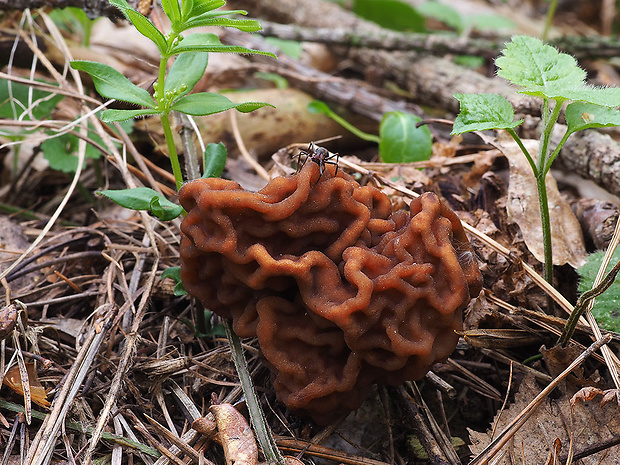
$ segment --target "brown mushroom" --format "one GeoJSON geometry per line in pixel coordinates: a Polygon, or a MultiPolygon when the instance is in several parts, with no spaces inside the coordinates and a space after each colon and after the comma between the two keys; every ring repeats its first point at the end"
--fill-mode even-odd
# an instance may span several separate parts
{"type": "Polygon", "coordinates": [[[242,337],[257,337],[264,360],[270,370],[278,398],[291,409],[310,415],[317,423],[325,423],[342,413],[359,407],[373,383],[396,384],[423,377],[433,363],[447,358],[455,347],[462,322],[462,310],[481,289],[481,276],[459,219],[435,194],[427,193],[411,202],[410,212],[392,210],[390,199],[377,188],[359,185],[351,177],[329,165],[321,175],[317,163],[307,163],[296,176],[275,178],[258,193],[244,191],[236,182],[219,179],[199,179],[186,184],[180,192],[180,202],[188,213],[181,226],[181,277],[186,290],[209,309],[226,318],[232,318],[235,332],[242,337]]]}

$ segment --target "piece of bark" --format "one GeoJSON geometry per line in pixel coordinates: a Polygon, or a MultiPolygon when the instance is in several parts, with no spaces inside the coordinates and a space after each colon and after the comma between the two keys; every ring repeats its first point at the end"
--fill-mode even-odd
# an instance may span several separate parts
{"type": "MultiPolygon", "coordinates": [[[[123,16],[118,9],[109,4],[108,0],[0,0],[0,10],[23,10],[27,8],[32,9],[46,7],[57,8],[76,7],[84,10],[92,18],[96,18],[102,16],[106,16],[112,18],[119,18],[123,16]]],[[[128,0],[129,4],[134,7],[137,5],[139,0],[128,0]]]]}
{"type": "MultiPolygon", "coordinates": [[[[303,42],[314,42],[332,45],[345,45],[350,47],[380,49],[386,51],[414,51],[439,56],[449,54],[478,56],[488,59],[496,57],[510,40],[508,36],[504,37],[500,36],[492,38],[478,37],[460,37],[448,34],[408,33],[382,29],[378,31],[356,31],[344,28],[319,27],[313,28],[261,20],[263,30],[258,33],[262,35],[303,42]]],[[[595,36],[591,37],[567,36],[552,40],[548,43],[580,59],[606,58],[617,57],[620,53],[620,41],[614,37],[595,36]]]]}
{"type": "Polygon", "coordinates": [[[571,208],[578,219],[583,231],[586,241],[591,243],[597,250],[605,250],[609,244],[619,217],[619,210],[618,206],[610,202],[596,199],[577,199],[571,203],[571,208]]]}
{"type": "Polygon", "coordinates": [[[287,79],[295,87],[301,89],[319,99],[345,106],[355,113],[368,117],[375,121],[380,121],[384,113],[395,111],[404,111],[422,116],[422,112],[418,106],[405,101],[397,101],[379,95],[373,87],[359,80],[337,78],[305,65],[280,53],[278,49],[269,44],[261,36],[242,33],[235,30],[230,29],[222,32],[221,37],[221,42],[278,53],[278,61],[262,56],[254,55],[247,58],[258,64],[261,70],[276,72],[287,79]]]}

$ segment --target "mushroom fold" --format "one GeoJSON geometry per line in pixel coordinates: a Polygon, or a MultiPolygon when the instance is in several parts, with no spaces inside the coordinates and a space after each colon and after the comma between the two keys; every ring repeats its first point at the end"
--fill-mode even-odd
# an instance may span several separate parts
{"type": "Polygon", "coordinates": [[[179,200],[188,213],[183,221],[180,251],[182,281],[187,292],[221,317],[232,319],[234,331],[241,337],[257,337],[265,363],[269,367],[278,398],[290,409],[310,415],[317,423],[325,424],[345,412],[359,408],[374,383],[395,385],[423,377],[434,362],[446,359],[455,348],[462,322],[462,309],[481,291],[482,277],[459,219],[435,194],[427,193],[411,202],[409,211],[392,212],[391,200],[377,188],[360,185],[349,176],[329,165],[321,175],[317,163],[307,163],[295,176],[275,178],[259,192],[246,192],[236,182],[214,178],[191,181],[181,188],[179,200]]]}

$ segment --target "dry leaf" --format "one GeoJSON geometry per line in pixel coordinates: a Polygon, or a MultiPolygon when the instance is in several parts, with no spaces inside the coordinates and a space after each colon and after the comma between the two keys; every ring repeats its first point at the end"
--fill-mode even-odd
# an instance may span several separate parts
{"type": "MultiPolygon", "coordinates": [[[[28,362],[26,365],[30,387],[32,401],[42,407],[47,408],[51,405],[47,398],[47,394],[43,386],[39,381],[34,362],[28,362]]],[[[17,393],[23,396],[24,392],[19,367],[16,365],[9,369],[3,381],[5,385],[17,393]]]]}
{"type": "Polygon", "coordinates": [[[244,417],[230,404],[221,404],[217,405],[212,405],[209,410],[214,416],[217,424],[219,439],[223,448],[227,465],[256,465],[258,461],[258,448],[252,431],[244,417]]]}
{"type": "MultiPolygon", "coordinates": [[[[497,461],[497,465],[508,465],[512,463],[537,464],[545,464],[558,438],[563,447],[561,453],[562,457],[567,454],[570,441],[570,434],[574,434],[574,449],[577,454],[590,447],[620,435],[620,413],[616,405],[610,404],[601,407],[598,402],[578,403],[571,409],[571,393],[563,393],[560,398],[552,399],[548,397],[500,452],[504,452],[503,458],[497,461]],[[511,462],[511,456],[517,461],[511,462]]],[[[523,381],[515,397],[515,402],[499,417],[497,431],[502,431],[541,390],[529,374],[523,381]]],[[[581,459],[580,465],[620,465],[620,444],[581,459]]],[[[475,455],[483,450],[492,440],[490,430],[487,434],[469,430],[472,444],[470,448],[475,455]]]]}
{"type": "MultiPolygon", "coordinates": [[[[508,193],[508,198],[506,206],[509,220],[519,225],[525,242],[528,248],[539,261],[544,262],[544,254],[539,202],[535,178],[531,168],[526,158],[514,140],[503,140],[494,143],[504,154],[510,163],[510,175],[508,193]]],[[[554,265],[562,265],[568,263],[576,269],[585,263],[586,253],[581,228],[569,204],[560,194],[555,179],[548,173],[546,179],[552,238],[553,258],[554,265]]],[[[538,140],[523,140],[524,145],[531,154],[538,154],[538,140]]]]}

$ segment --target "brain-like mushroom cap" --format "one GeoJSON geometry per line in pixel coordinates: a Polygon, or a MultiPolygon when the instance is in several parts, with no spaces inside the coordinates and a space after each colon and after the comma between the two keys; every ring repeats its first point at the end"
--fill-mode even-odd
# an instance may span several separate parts
{"type": "Polygon", "coordinates": [[[373,383],[394,384],[423,377],[434,362],[446,359],[455,347],[462,322],[462,310],[481,289],[481,276],[459,219],[439,198],[430,192],[411,202],[410,212],[393,212],[389,198],[375,187],[361,186],[348,176],[328,165],[321,176],[317,163],[308,162],[296,176],[275,178],[259,192],[246,192],[236,182],[213,178],[191,181],[180,190],[180,202],[188,213],[181,226],[181,277],[186,290],[201,301],[205,307],[226,318],[232,318],[235,332],[242,337],[257,337],[264,360],[271,371],[276,394],[289,408],[309,414],[318,423],[326,423],[340,414],[360,406],[373,383]]]}

